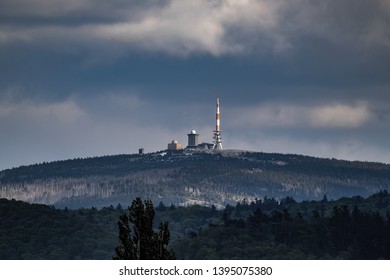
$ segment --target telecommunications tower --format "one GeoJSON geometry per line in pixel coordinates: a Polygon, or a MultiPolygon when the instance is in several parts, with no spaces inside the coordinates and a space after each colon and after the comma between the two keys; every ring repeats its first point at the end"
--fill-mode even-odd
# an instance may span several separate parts
{"type": "Polygon", "coordinates": [[[223,150],[222,144],[222,140],[220,126],[220,107],[219,96],[217,96],[216,111],[216,129],[214,130],[213,143],[214,143],[213,148],[215,150],[223,150]]]}

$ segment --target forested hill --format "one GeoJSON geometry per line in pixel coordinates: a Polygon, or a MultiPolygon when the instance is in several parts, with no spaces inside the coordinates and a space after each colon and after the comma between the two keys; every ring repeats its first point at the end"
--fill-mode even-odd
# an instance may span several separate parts
{"type": "Polygon", "coordinates": [[[109,156],[44,163],[4,170],[0,172],[0,197],[71,208],[88,207],[99,207],[121,203],[125,205],[135,197],[151,198],[156,204],[162,201],[166,204],[184,205],[195,204],[223,206],[227,204],[234,204],[238,201],[260,199],[266,196],[279,199],[290,195],[297,200],[320,200],[326,195],[330,200],[345,196],[360,195],[364,197],[384,189],[390,189],[390,165],[378,163],[344,161],[340,160],[315,158],[306,156],[238,151],[223,151],[219,152],[186,150],[179,152],[159,152],[141,155],[136,154],[109,156]]]}
{"type": "MultiPolygon", "coordinates": [[[[390,195],[386,190],[364,198],[357,196],[335,200],[305,201],[299,203],[290,197],[282,198],[279,202],[272,198],[252,202],[242,201],[233,206],[227,205],[225,209],[219,210],[214,207],[204,207],[197,205],[186,207],[165,206],[162,202],[155,209],[154,225],[156,229],[161,221],[168,221],[171,240],[170,248],[174,250],[178,259],[366,259],[390,259],[390,195]]],[[[115,247],[119,245],[119,231],[117,223],[121,214],[128,213],[127,204],[100,208],[65,209],[56,209],[55,207],[12,200],[0,199],[0,260],[16,259],[112,259],[115,253],[115,247]]]]}

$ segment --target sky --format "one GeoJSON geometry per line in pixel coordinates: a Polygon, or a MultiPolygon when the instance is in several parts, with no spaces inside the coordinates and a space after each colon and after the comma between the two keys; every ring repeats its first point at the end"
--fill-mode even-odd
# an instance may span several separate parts
{"type": "Polygon", "coordinates": [[[390,0],[349,0],[327,1],[287,0],[56,0],[0,0],[0,170],[40,162],[118,154],[137,153],[142,146],[146,152],[163,151],[174,138],[186,147],[188,134],[193,128],[199,133],[201,142],[211,142],[215,123],[215,102],[218,94],[221,102],[221,125],[224,148],[268,152],[301,154],[319,157],[390,163],[390,0]]]}

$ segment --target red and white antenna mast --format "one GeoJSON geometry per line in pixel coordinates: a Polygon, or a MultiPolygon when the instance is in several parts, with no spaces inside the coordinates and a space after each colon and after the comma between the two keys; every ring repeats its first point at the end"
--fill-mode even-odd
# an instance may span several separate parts
{"type": "Polygon", "coordinates": [[[218,94],[217,98],[216,107],[216,129],[214,130],[214,134],[213,139],[214,139],[213,143],[214,143],[213,149],[216,150],[223,150],[222,144],[222,140],[220,126],[220,98],[218,94]]]}

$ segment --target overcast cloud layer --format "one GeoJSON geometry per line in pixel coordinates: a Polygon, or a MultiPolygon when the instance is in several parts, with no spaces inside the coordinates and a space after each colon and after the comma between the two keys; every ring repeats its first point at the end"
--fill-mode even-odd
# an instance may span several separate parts
{"type": "Polygon", "coordinates": [[[148,152],[164,149],[173,138],[186,146],[186,133],[195,128],[201,135],[201,141],[210,142],[214,125],[215,96],[221,94],[223,139],[225,148],[272,152],[294,153],[354,160],[390,162],[390,108],[390,2],[386,0],[307,1],[303,0],[164,0],[105,1],[101,0],[0,0],[0,170],[26,164],[70,158],[136,152],[142,146],[148,152]]]}

